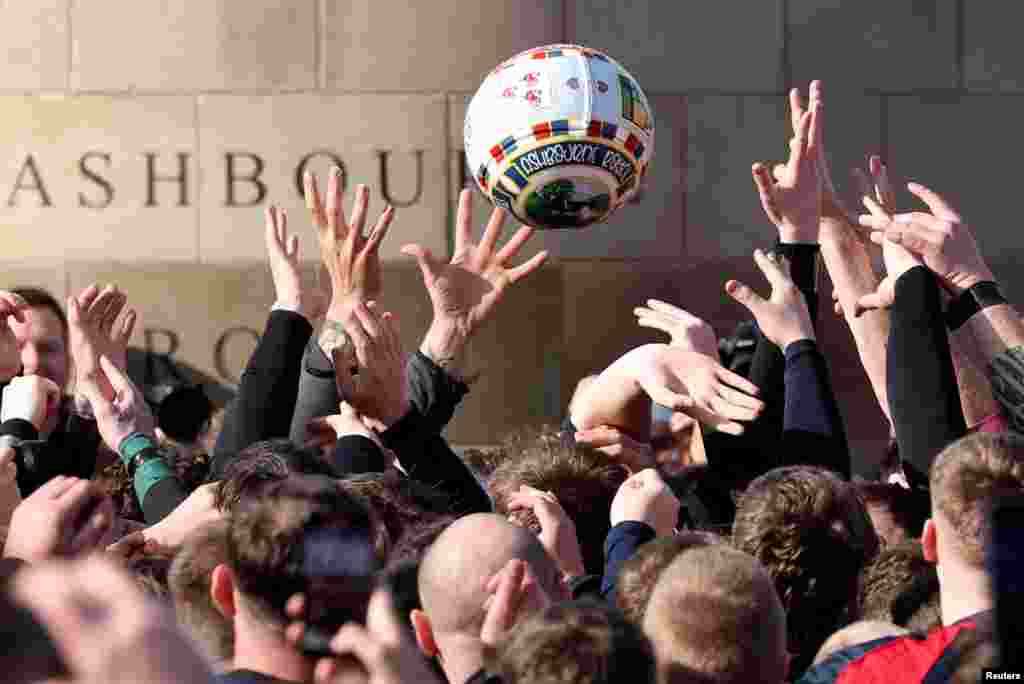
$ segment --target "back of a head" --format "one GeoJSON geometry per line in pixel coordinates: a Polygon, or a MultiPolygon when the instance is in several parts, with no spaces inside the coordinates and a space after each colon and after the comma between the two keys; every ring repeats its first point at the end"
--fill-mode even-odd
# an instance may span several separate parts
{"type": "Polygon", "coordinates": [[[859,482],[854,485],[867,510],[878,535],[889,546],[911,540],[920,539],[924,524],[930,513],[930,502],[926,491],[922,489],[908,489],[899,485],[873,481],[871,482],[859,482]]]}
{"type": "Polygon", "coordinates": [[[217,566],[227,561],[227,536],[228,526],[225,521],[217,521],[200,528],[189,535],[172,562],[168,575],[168,582],[179,625],[188,632],[212,660],[224,662],[233,658],[233,624],[213,604],[210,593],[211,576],[217,566]]]}
{"type": "MultiPolygon", "coordinates": [[[[309,608],[323,614],[331,608],[327,603],[332,600],[355,600],[356,588],[368,600],[369,588],[355,585],[372,574],[374,522],[370,513],[358,500],[341,490],[332,479],[320,476],[292,475],[268,486],[257,499],[243,500],[230,517],[227,535],[227,559],[246,607],[267,625],[283,626],[284,605],[290,596],[300,592],[306,594],[309,608]],[[315,561],[321,565],[333,563],[337,565],[336,576],[351,575],[352,597],[310,596],[313,590],[307,582],[306,561],[315,561]],[[337,544],[321,551],[308,548],[307,543],[318,538],[321,533],[337,536],[337,544]],[[307,558],[306,553],[314,553],[315,557],[307,558]]],[[[365,612],[365,601],[360,606],[339,604],[336,608],[343,612],[350,609],[365,612]]]]}
{"type": "Polygon", "coordinates": [[[657,654],[661,682],[699,682],[721,684],[782,684],[787,674],[786,616],[770,576],[755,559],[724,544],[714,544],[699,548],[693,548],[679,556],[661,575],[650,598],[642,625],[657,654]]]}
{"type": "Polygon", "coordinates": [[[932,500],[933,516],[941,515],[953,531],[953,538],[946,540],[945,548],[957,554],[961,562],[979,569],[984,568],[984,544],[989,535],[987,518],[990,503],[995,497],[1024,493],[1024,437],[1013,433],[979,433],[966,436],[946,447],[934,461],[930,474],[930,487],[932,500]]]}
{"type": "MultiPolygon", "coordinates": [[[[615,493],[629,475],[622,466],[612,463],[607,456],[596,450],[582,445],[572,447],[562,444],[557,433],[542,433],[530,442],[520,442],[518,453],[508,453],[508,459],[493,472],[488,483],[488,489],[495,503],[495,512],[508,516],[507,498],[524,484],[542,491],[551,491],[574,524],[587,573],[601,574],[603,570],[603,545],[610,527],[609,513],[615,493]]],[[[515,512],[516,519],[539,534],[540,528],[532,512],[515,512]]]]}
{"type": "Polygon", "coordinates": [[[854,486],[831,471],[812,467],[796,466],[775,469],[755,479],[739,498],[733,529],[733,546],[757,558],[773,577],[781,599],[786,607],[790,649],[795,673],[799,674],[807,666],[827,636],[857,617],[858,578],[863,567],[878,553],[879,541],[854,486]]]}
{"type": "Polygon", "coordinates": [[[504,684],[610,684],[627,681],[641,684],[654,681],[656,670],[652,647],[638,626],[626,619],[616,610],[606,604],[592,601],[555,604],[519,624],[497,648],[487,668],[488,672],[498,675],[504,684]]]}
{"type": "Polygon", "coordinates": [[[425,553],[420,564],[418,587],[421,603],[435,633],[459,633],[478,636],[483,622],[487,582],[513,558],[527,562],[541,589],[551,598],[558,596],[561,589],[561,574],[534,534],[509,522],[500,515],[481,513],[462,517],[447,527],[425,553]]]}
{"type": "Polygon", "coordinates": [[[935,566],[926,560],[920,542],[909,542],[882,550],[863,570],[860,585],[861,617],[865,620],[887,622],[916,631],[926,632],[941,623],[938,577],[935,566]]]}
{"type": "Polygon", "coordinates": [[[420,527],[423,523],[443,517],[451,510],[448,498],[442,493],[422,482],[408,477],[395,469],[382,472],[361,474],[338,480],[341,487],[364,502],[372,511],[385,532],[391,547],[408,531],[420,527]]]}
{"type": "Polygon", "coordinates": [[[706,532],[682,532],[675,535],[655,539],[642,545],[631,558],[621,565],[616,585],[616,604],[625,616],[636,624],[641,626],[647,603],[661,573],[681,554],[690,549],[697,548],[721,541],[716,535],[706,532]]]}
{"type": "Polygon", "coordinates": [[[217,507],[229,512],[243,499],[259,495],[265,487],[292,474],[324,475],[330,477],[337,477],[335,469],[311,450],[296,446],[289,439],[274,439],[254,443],[239,452],[237,456],[229,460],[221,475],[216,497],[217,507]]]}

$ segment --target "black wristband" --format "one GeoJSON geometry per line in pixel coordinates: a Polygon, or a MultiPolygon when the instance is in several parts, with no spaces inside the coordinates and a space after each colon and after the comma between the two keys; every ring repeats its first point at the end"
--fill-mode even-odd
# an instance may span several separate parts
{"type": "Polygon", "coordinates": [[[801,291],[817,292],[820,272],[820,245],[808,243],[789,243],[777,242],[770,251],[785,257],[790,263],[791,269],[791,278],[801,291]]]}
{"type": "Polygon", "coordinates": [[[1008,303],[1006,299],[1001,292],[997,283],[993,281],[981,281],[972,286],[950,302],[945,315],[947,328],[951,331],[955,331],[981,310],[989,307],[1008,303]]]}

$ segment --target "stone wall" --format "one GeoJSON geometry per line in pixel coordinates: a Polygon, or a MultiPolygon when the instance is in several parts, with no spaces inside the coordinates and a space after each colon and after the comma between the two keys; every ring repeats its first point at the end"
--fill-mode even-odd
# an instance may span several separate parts
{"type": "MultiPolygon", "coordinates": [[[[168,352],[228,386],[237,379],[273,296],[263,259],[261,209],[270,201],[289,209],[307,255],[313,257],[313,231],[306,224],[295,176],[304,165],[323,173],[333,159],[343,163],[348,184],[369,182],[378,210],[386,197],[400,209],[387,244],[387,306],[398,311],[407,343],[414,344],[430,318],[416,270],[397,253],[401,244],[415,240],[443,253],[448,247],[453,203],[462,179],[461,122],[468,99],[488,69],[517,51],[549,42],[575,42],[605,50],[632,71],[651,98],[660,125],[650,182],[640,202],[585,233],[542,234],[529,247],[551,249],[554,263],[512,295],[498,322],[482,333],[471,353],[485,373],[449,430],[457,443],[489,443],[521,423],[557,419],[576,377],[606,364],[627,347],[656,337],[633,326],[631,308],[652,295],[679,303],[727,332],[744,313],[720,292],[726,277],[755,278],[749,252],[772,238],[748,176],[751,161],[781,159],[786,153],[785,91],[814,77],[826,80],[829,146],[837,173],[879,150],[897,171],[950,194],[975,225],[984,249],[1014,292],[1024,292],[1012,267],[1024,252],[1024,242],[1014,221],[1024,67],[1014,27],[1024,16],[1019,3],[955,0],[429,0],[18,0],[0,5],[0,150],[0,224],[4,230],[3,282],[43,284],[63,296],[95,280],[119,282],[143,313],[137,346],[168,352]]],[[[865,454],[876,450],[886,434],[843,325],[826,315],[823,332],[853,442],[865,454]]]]}

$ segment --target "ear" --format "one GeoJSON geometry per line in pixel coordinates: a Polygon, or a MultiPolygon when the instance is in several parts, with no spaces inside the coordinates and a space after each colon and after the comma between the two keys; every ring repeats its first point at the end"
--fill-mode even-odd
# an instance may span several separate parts
{"type": "Polygon", "coordinates": [[[211,576],[210,591],[210,597],[211,601],[220,614],[228,619],[233,619],[236,613],[236,609],[234,597],[235,585],[235,579],[232,571],[226,564],[219,564],[214,569],[211,576]]]}
{"type": "Polygon", "coordinates": [[[435,641],[429,619],[423,611],[415,609],[410,612],[410,618],[419,648],[424,655],[428,657],[434,657],[438,655],[438,648],[435,641]]]}
{"type": "Polygon", "coordinates": [[[936,527],[933,519],[929,518],[926,522],[922,533],[921,542],[925,560],[931,563],[938,563],[937,545],[937,536],[936,527]]]}

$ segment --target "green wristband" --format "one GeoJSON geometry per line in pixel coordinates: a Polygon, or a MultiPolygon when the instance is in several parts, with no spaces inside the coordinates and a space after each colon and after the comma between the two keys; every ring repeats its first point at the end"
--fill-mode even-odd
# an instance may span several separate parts
{"type": "Polygon", "coordinates": [[[158,445],[155,439],[150,435],[139,432],[131,434],[123,439],[118,447],[118,454],[123,464],[128,467],[134,457],[146,449],[157,449],[158,445]]]}
{"type": "Polygon", "coordinates": [[[145,461],[138,466],[134,475],[134,486],[139,504],[142,505],[149,490],[158,483],[163,480],[176,477],[170,468],[162,458],[155,458],[145,461]]]}

